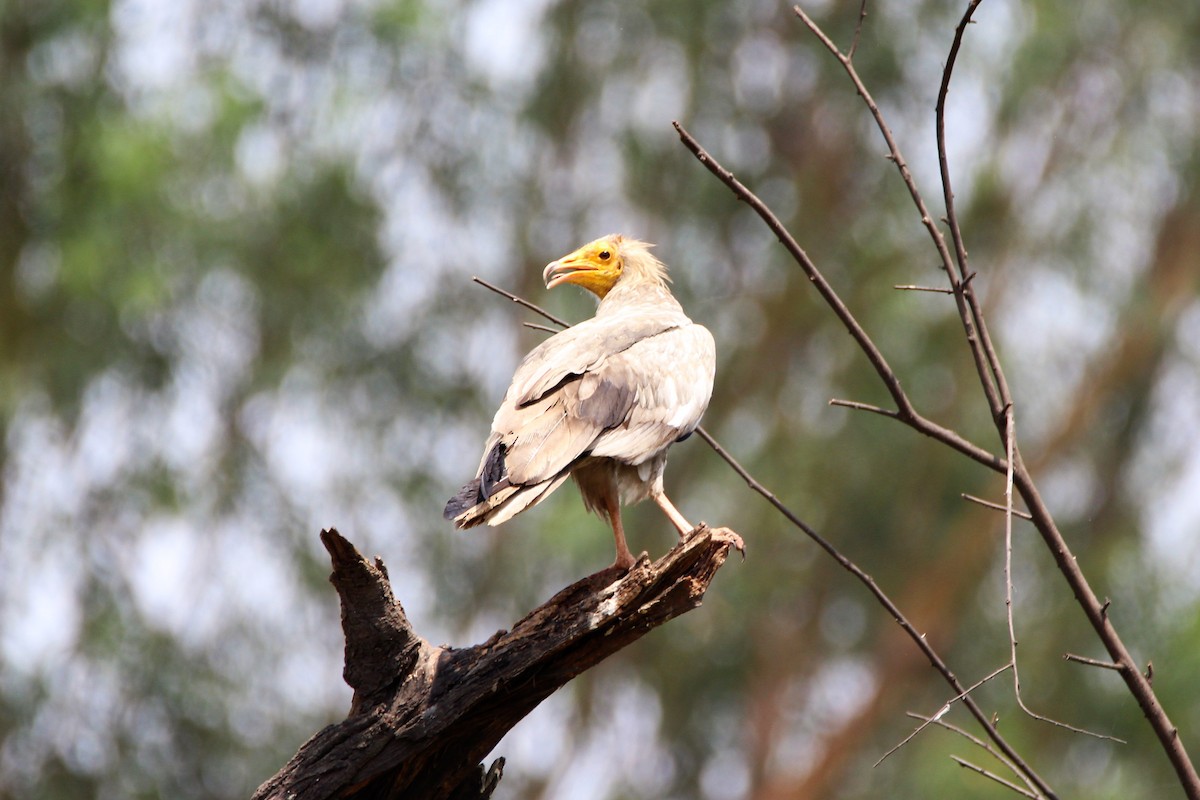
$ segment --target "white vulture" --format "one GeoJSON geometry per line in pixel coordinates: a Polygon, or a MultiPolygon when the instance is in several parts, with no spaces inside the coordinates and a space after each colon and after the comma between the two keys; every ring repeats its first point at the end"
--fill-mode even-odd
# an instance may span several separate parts
{"type": "Polygon", "coordinates": [[[443,515],[459,528],[500,524],[544,499],[571,475],[577,481],[585,507],[610,522],[616,545],[615,567],[628,570],[635,560],[626,543],[619,507],[651,498],[666,514],[682,537],[694,529],[664,494],[663,475],[669,447],[694,432],[711,398],[715,371],[715,344],[709,331],[688,318],[668,288],[666,267],[649,252],[650,244],[612,234],[599,239],[546,266],[543,276],[548,289],[571,282],[601,298],[594,317],[548,338],[530,352],[520,364],[493,422],[476,477],[448,501],[443,515]]]}

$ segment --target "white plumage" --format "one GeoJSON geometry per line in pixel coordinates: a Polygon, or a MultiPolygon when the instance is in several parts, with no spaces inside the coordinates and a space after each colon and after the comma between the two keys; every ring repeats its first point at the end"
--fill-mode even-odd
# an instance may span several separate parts
{"type": "Polygon", "coordinates": [[[662,477],[670,445],[690,434],[698,425],[711,396],[715,371],[715,346],[710,332],[689,320],[667,287],[665,268],[649,252],[647,244],[619,236],[604,237],[547,266],[545,274],[549,287],[565,282],[578,283],[602,298],[595,316],[544,341],[523,359],[495,416],[476,477],[448,502],[444,515],[462,529],[483,523],[497,525],[539,502],[573,474],[586,507],[606,518],[612,525],[617,548],[616,566],[629,567],[634,561],[625,541],[618,507],[653,497],[682,535],[693,529],[664,495],[662,477]]]}

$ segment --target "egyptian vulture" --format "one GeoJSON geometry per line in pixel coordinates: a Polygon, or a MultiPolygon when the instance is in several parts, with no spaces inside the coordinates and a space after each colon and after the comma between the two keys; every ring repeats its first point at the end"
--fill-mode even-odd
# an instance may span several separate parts
{"type": "Polygon", "coordinates": [[[650,244],[610,234],[548,264],[542,275],[548,289],[569,283],[583,287],[601,299],[594,317],[542,341],[520,364],[493,422],[476,477],[448,501],[443,514],[459,528],[500,524],[543,500],[571,475],[578,484],[585,507],[610,523],[616,543],[615,567],[628,570],[635,560],[626,543],[619,506],[652,498],[683,536],[694,529],[664,494],[663,474],[670,445],[689,436],[699,423],[711,397],[715,371],[715,342],[708,330],[690,320],[670,292],[665,266],[649,252],[650,244]]]}

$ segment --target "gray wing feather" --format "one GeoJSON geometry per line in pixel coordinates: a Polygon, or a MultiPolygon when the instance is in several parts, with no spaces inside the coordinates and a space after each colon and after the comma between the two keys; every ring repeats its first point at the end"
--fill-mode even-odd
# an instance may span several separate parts
{"type": "Polygon", "coordinates": [[[570,377],[582,375],[602,364],[606,358],[624,351],[639,341],[691,322],[681,313],[670,308],[655,314],[622,314],[589,319],[546,340],[528,354],[519,366],[505,400],[505,405],[511,402],[517,406],[525,406],[538,400],[570,377]]]}
{"type": "MultiPolygon", "coordinates": [[[[716,352],[710,332],[676,312],[649,319],[642,317],[643,325],[618,329],[617,324],[628,320],[610,319],[582,337],[570,337],[561,351],[548,340],[524,361],[493,423],[493,440],[505,443],[507,450],[505,461],[509,480],[515,484],[531,484],[551,479],[585,453],[615,458],[635,465],[653,456],[696,427],[711,397],[716,352]]],[[[567,334],[585,327],[581,325],[563,332],[567,334]]]]}

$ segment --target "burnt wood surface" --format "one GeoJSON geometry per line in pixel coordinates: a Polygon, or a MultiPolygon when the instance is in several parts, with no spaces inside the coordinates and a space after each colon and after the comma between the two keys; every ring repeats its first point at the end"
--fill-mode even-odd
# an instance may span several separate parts
{"type": "Polygon", "coordinates": [[[486,768],[480,763],[507,731],[566,682],[661,624],[700,605],[705,591],[738,537],[726,529],[710,529],[702,524],[656,562],[643,556],[626,574],[610,568],[571,584],[511,627],[480,644],[462,649],[431,645],[414,631],[395,597],[382,561],[370,562],[334,529],[320,533],[333,565],[331,580],[340,597],[346,643],[344,677],[354,691],[349,717],[314,734],[279,772],[260,786],[254,800],[361,798],[488,798],[501,777],[503,758],[486,768]]]}

